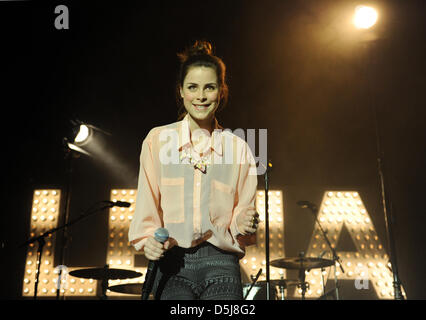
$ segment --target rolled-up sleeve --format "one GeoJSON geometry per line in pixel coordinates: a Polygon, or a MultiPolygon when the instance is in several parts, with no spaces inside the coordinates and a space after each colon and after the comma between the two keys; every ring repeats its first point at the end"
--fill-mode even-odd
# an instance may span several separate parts
{"type": "Polygon", "coordinates": [[[130,242],[138,251],[142,249],[148,237],[154,235],[156,229],[162,226],[162,220],[160,216],[160,210],[159,206],[160,200],[160,193],[158,183],[158,179],[155,168],[154,163],[153,142],[149,134],[142,143],[142,148],[140,158],[140,165],[138,181],[138,186],[134,213],[132,221],[130,225],[128,237],[130,242]]]}
{"type": "Polygon", "coordinates": [[[246,143],[243,149],[242,147],[242,152],[240,164],[238,181],[236,191],[236,204],[233,211],[233,215],[230,227],[231,234],[238,242],[242,247],[255,244],[256,242],[256,234],[251,234],[243,235],[238,228],[236,220],[239,215],[249,211],[256,211],[255,202],[257,183],[258,183],[256,171],[256,164],[250,149],[246,143]]]}

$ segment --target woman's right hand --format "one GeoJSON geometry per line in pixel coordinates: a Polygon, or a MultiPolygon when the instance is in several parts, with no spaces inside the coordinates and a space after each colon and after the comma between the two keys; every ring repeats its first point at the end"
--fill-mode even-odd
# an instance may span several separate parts
{"type": "Polygon", "coordinates": [[[164,256],[164,252],[170,249],[174,246],[172,239],[170,238],[163,244],[155,239],[154,237],[148,237],[148,238],[144,246],[144,253],[147,259],[151,260],[152,261],[156,261],[163,257],[164,256]]]}

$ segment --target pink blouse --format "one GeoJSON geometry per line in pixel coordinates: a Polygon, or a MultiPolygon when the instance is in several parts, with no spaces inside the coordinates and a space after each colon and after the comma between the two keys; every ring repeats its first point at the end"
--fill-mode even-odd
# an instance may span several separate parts
{"type": "Polygon", "coordinates": [[[171,238],[175,239],[180,247],[189,248],[206,241],[224,250],[238,253],[240,257],[244,256],[245,246],[256,243],[255,234],[243,236],[237,228],[236,217],[245,212],[255,210],[255,198],[257,183],[257,174],[256,165],[251,150],[245,141],[228,130],[223,130],[217,123],[211,136],[207,133],[207,141],[201,158],[191,141],[197,140],[198,133],[203,134],[202,130],[190,134],[188,115],[181,121],[152,129],[142,143],[139,178],[134,215],[129,230],[129,240],[136,250],[142,250],[147,238],[154,235],[157,228],[163,227],[167,229],[171,238]]]}

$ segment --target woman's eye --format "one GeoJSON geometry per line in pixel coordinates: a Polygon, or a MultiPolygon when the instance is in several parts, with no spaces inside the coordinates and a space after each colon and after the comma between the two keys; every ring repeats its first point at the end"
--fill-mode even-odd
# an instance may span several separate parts
{"type": "Polygon", "coordinates": [[[216,87],[214,86],[209,86],[208,85],[207,90],[212,91],[216,89],[216,87]]]}
{"type": "Polygon", "coordinates": [[[188,87],[189,90],[193,90],[197,87],[193,85],[189,86],[188,87]]]}

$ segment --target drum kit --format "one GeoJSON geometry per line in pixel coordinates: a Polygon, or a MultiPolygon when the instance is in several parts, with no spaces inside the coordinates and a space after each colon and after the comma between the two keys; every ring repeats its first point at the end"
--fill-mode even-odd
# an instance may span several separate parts
{"type": "MultiPolygon", "coordinates": [[[[280,292],[281,300],[285,300],[284,290],[292,286],[296,286],[301,289],[301,299],[304,300],[306,292],[309,288],[309,284],[305,280],[306,271],[310,271],[312,269],[323,268],[334,265],[334,261],[322,258],[308,257],[304,257],[304,253],[302,251],[298,257],[281,258],[271,261],[271,266],[290,270],[299,270],[298,274],[299,276],[297,280],[283,279],[269,280],[269,286],[277,288],[280,292]]],[[[257,293],[254,297],[255,300],[265,298],[261,289],[265,287],[266,281],[258,281],[254,280],[252,284],[245,285],[246,289],[249,285],[249,289],[245,293],[245,298],[249,298],[249,292],[253,287],[257,287],[257,293]]],[[[272,295],[273,300],[277,300],[276,290],[272,295]]]]}
{"type": "Polygon", "coordinates": [[[119,280],[135,278],[142,276],[142,273],[130,270],[122,269],[117,269],[109,268],[108,264],[102,268],[95,268],[79,269],[69,272],[70,275],[75,277],[87,279],[92,279],[99,280],[101,285],[102,293],[100,297],[101,300],[106,300],[107,296],[106,294],[108,290],[121,293],[134,294],[141,294],[143,284],[139,283],[119,285],[108,287],[109,280],[119,280]]]}
{"type": "MultiPolygon", "coordinates": [[[[100,300],[107,300],[107,290],[119,293],[133,295],[141,295],[143,283],[132,283],[108,286],[109,280],[121,280],[141,277],[142,273],[130,270],[110,268],[106,265],[102,268],[96,268],[78,269],[70,272],[70,276],[87,279],[92,279],[100,281],[101,292],[100,300]]],[[[284,291],[290,287],[295,286],[301,289],[302,297],[304,301],[306,291],[310,286],[305,280],[305,271],[318,268],[324,268],[334,264],[333,260],[323,259],[324,258],[304,257],[302,252],[297,258],[282,258],[271,261],[271,266],[291,270],[299,270],[299,279],[295,280],[285,279],[275,279],[269,281],[271,287],[274,287],[280,291],[281,300],[285,300],[285,296],[284,291]]],[[[251,300],[255,300],[266,299],[262,293],[267,281],[257,281],[258,276],[252,283],[243,285],[244,299],[251,300]],[[254,288],[254,294],[250,295],[250,291],[254,288]]],[[[274,300],[278,299],[276,292],[272,296],[274,300]]]]}

